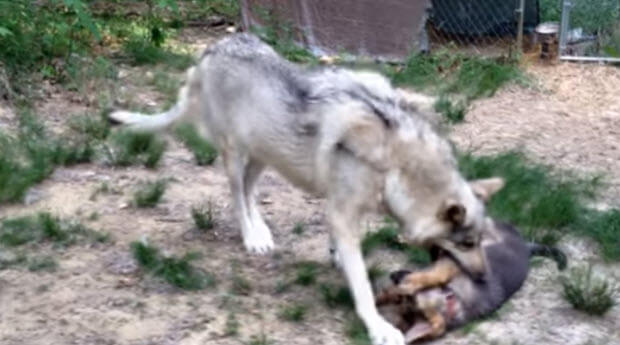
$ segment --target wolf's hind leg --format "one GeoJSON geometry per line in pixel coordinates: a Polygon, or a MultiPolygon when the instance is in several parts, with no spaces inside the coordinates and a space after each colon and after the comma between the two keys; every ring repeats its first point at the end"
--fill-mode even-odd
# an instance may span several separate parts
{"type": "Polygon", "coordinates": [[[256,183],[261,174],[264,169],[264,164],[261,163],[255,160],[250,159],[249,163],[246,165],[244,173],[245,197],[246,204],[248,208],[251,222],[253,227],[253,231],[257,237],[263,240],[261,245],[265,247],[268,250],[272,250],[274,246],[271,231],[263,218],[257,205],[255,196],[256,192],[256,183]]]}
{"type": "Polygon", "coordinates": [[[273,241],[269,231],[266,235],[263,230],[253,225],[251,211],[248,204],[246,196],[245,174],[249,159],[248,155],[240,152],[236,147],[230,147],[233,145],[226,145],[222,150],[222,154],[231,189],[231,195],[233,199],[236,216],[240,223],[242,235],[245,247],[251,253],[263,254],[269,252],[273,247],[273,241]]]}

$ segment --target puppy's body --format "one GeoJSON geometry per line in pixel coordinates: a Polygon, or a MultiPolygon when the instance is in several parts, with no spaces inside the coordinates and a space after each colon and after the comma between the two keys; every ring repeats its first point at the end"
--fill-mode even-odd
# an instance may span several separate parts
{"type": "Polygon", "coordinates": [[[254,198],[254,185],[265,166],[271,166],[290,181],[307,191],[326,198],[332,238],[355,300],[357,312],[365,323],[375,344],[403,345],[402,334],[380,317],[376,309],[359,246],[362,234],[358,222],[366,211],[384,209],[398,220],[406,231],[405,236],[411,243],[427,245],[435,244],[449,251],[472,273],[484,271],[480,250],[461,251],[459,242],[478,244],[478,229],[485,225],[484,206],[475,195],[493,193],[501,183],[496,180],[467,183],[458,172],[450,145],[435,132],[423,115],[408,113],[402,96],[379,74],[331,68],[308,70],[286,61],[254,36],[241,33],[224,39],[206,51],[198,65],[189,71],[187,84],[180,91],[178,103],[169,111],[153,117],[121,110],[109,116],[135,130],[151,131],[165,128],[179,121],[190,121],[219,148],[223,158],[245,246],[251,252],[265,253],[274,247],[270,231],[260,214],[254,198]],[[456,227],[467,230],[454,232],[456,227]]]}
{"type": "Polygon", "coordinates": [[[386,309],[383,313],[389,313],[391,321],[407,332],[406,339],[408,343],[421,338],[441,336],[446,330],[458,327],[466,323],[488,315],[498,309],[515,293],[520,289],[528,274],[530,257],[534,255],[550,256],[556,260],[561,270],[566,264],[566,258],[562,252],[554,248],[525,242],[515,228],[508,224],[495,222],[493,226],[484,232],[481,244],[487,265],[487,270],[481,279],[474,279],[459,268],[457,263],[446,255],[440,255],[430,269],[418,272],[399,271],[392,274],[392,281],[403,289],[399,291],[392,290],[379,296],[377,301],[383,305],[390,302],[406,302],[393,310],[386,309]],[[403,292],[415,292],[403,301],[403,292]]]}

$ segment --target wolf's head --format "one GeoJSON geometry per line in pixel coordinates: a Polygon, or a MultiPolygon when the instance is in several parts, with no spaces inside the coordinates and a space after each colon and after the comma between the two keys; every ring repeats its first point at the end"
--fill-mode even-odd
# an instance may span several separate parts
{"type": "MultiPolygon", "coordinates": [[[[486,226],[489,219],[486,215],[484,203],[505,184],[501,178],[493,178],[466,182],[456,170],[448,172],[438,171],[435,175],[427,169],[413,166],[404,166],[403,168],[390,171],[386,177],[384,197],[389,210],[399,222],[404,230],[404,237],[409,243],[425,246],[438,246],[446,251],[474,276],[482,274],[485,269],[484,261],[480,245],[482,231],[486,226]],[[442,178],[442,174],[449,175],[442,178]]],[[[426,164],[424,159],[414,164],[426,164]]]]}

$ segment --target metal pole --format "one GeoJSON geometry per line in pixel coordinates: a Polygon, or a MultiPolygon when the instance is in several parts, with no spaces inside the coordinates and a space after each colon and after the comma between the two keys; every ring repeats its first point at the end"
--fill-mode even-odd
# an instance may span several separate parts
{"type": "Polygon", "coordinates": [[[608,57],[594,57],[574,56],[560,56],[560,60],[567,61],[589,62],[603,62],[616,63],[620,63],[620,58],[608,57]]]}
{"type": "Polygon", "coordinates": [[[517,39],[517,52],[522,53],[523,46],[522,41],[523,43],[523,36],[524,20],[525,0],[520,0],[519,4],[519,8],[516,10],[518,17],[517,39]]]}
{"type": "Polygon", "coordinates": [[[560,42],[558,48],[559,49],[558,56],[562,56],[566,50],[567,40],[568,29],[570,17],[570,10],[572,6],[572,0],[563,0],[562,13],[561,21],[560,36],[560,42]]]}

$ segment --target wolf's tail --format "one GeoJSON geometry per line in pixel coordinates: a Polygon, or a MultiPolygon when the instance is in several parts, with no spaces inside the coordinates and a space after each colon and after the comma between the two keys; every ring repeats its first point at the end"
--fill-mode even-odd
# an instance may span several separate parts
{"type": "Polygon", "coordinates": [[[528,248],[531,256],[543,256],[548,257],[556,261],[559,270],[565,270],[567,263],[567,257],[562,251],[555,247],[533,243],[528,243],[528,248]]]}
{"type": "Polygon", "coordinates": [[[168,111],[152,115],[148,115],[140,113],[121,110],[112,112],[108,116],[111,121],[126,125],[128,129],[133,131],[152,132],[165,129],[188,114],[190,98],[190,93],[193,93],[200,82],[198,77],[195,72],[195,67],[191,67],[187,72],[187,83],[180,89],[177,103],[168,111]]]}

